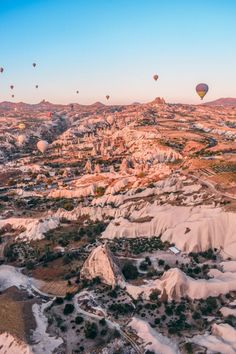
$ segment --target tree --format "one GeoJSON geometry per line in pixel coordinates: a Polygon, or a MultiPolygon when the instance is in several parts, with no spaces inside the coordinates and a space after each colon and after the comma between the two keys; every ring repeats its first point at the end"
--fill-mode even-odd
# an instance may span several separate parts
{"type": "Polygon", "coordinates": [[[68,315],[72,313],[73,313],[74,309],[74,305],[72,304],[66,304],[63,311],[64,315],[68,315]]]}
{"type": "Polygon", "coordinates": [[[79,316],[76,316],[75,318],[75,322],[78,326],[80,324],[84,321],[83,317],[79,316]]]}
{"type": "Polygon", "coordinates": [[[135,266],[130,262],[126,262],[123,267],[122,271],[124,275],[127,280],[129,279],[133,280],[131,279],[135,279],[137,278],[139,273],[138,272],[137,267],[135,266]]]}
{"type": "Polygon", "coordinates": [[[63,304],[64,301],[63,298],[59,297],[57,297],[54,302],[56,302],[54,303],[58,305],[63,304]]]}
{"type": "Polygon", "coordinates": [[[98,332],[98,329],[96,323],[86,322],[84,331],[85,335],[86,338],[93,339],[97,336],[98,332]]]}
{"type": "Polygon", "coordinates": [[[155,301],[159,299],[158,298],[160,293],[161,292],[156,289],[154,289],[153,291],[152,289],[151,295],[150,293],[149,297],[151,301],[155,301]]]}
{"type": "Polygon", "coordinates": [[[200,313],[196,311],[194,313],[193,311],[192,318],[195,320],[202,318],[201,317],[200,313]]]}
{"type": "Polygon", "coordinates": [[[26,263],[26,267],[28,270],[32,270],[36,267],[34,267],[34,262],[31,260],[30,260],[26,263]]]}
{"type": "Polygon", "coordinates": [[[103,318],[99,320],[99,325],[100,323],[103,327],[104,326],[106,325],[106,321],[105,318],[103,318]]]}

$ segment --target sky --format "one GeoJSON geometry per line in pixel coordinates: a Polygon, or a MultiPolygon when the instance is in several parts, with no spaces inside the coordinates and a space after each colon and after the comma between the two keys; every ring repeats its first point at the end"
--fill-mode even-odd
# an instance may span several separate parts
{"type": "Polygon", "coordinates": [[[167,102],[198,103],[199,99],[195,91],[195,86],[203,81],[209,85],[209,92],[204,100],[208,101],[222,97],[236,97],[236,0],[58,0],[0,0],[0,67],[4,67],[4,73],[0,75],[0,101],[9,100],[17,102],[21,101],[35,103],[43,99],[56,103],[69,103],[74,102],[89,104],[97,101],[106,102],[105,95],[110,94],[109,104],[126,104],[136,102],[148,102],[158,96],[164,97],[167,102]],[[156,83],[152,78],[154,74],[159,74],[159,79],[156,83]],[[32,65],[33,61],[37,63],[36,69],[32,65]],[[10,85],[14,85],[14,92],[10,89],[10,85]],[[40,85],[37,90],[34,85],[40,85]],[[15,97],[11,97],[13,92],[15,97]]]}

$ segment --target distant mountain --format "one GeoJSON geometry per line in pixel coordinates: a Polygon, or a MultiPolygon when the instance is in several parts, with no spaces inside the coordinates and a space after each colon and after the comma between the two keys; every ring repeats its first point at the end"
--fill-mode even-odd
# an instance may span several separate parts
{"type": "Polygon", "coordinates": [[[219,98],[219,99],[209,102],[204,103],[205,105],[218,106],[216,105],[229,106],[236,106],[236,98],[219,98]]]}
{"type": "Polygon", "coordinates": [[[150,104],[165,104],[166,103],[164,99],[165,98],[157,97],[152,101],[151,100],[150,104]]]}
{"type": "Polygon", "coordinates": [[[94,108],[98,107],[97,108],[106,106],[102,103],[98,101],[99,102],[96,102],[92,104],[91,103],[91,107],[96,107],[94,108]]]}

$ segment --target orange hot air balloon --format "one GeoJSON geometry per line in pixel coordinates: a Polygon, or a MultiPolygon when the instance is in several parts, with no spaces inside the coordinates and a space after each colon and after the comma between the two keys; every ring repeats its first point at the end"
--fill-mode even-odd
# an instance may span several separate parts
{"type": "Polygon", "coordinates": [[[2,73],[4,72],[4,68],[2,66],[0,69],[1,74],[2,73]]]}
{"type": "Polygon", "coordinates": [[[153,78],[156,82],[157,81],[159,77],[156,73],[154,76],[153,74],[153,78]]]}
{"type": "Polygon", "coordinates": [[[110,96],[108,95],[106,95],[106,99],[109,100],[110,96]]]}
{"type": "Polygon", "coordinates": [[[207,93],[209,89],[208,85],[204,83],[201,83],[196,86],[196,91],[199,96],[201,99],[202,101],[203,99],[207,93]]]}

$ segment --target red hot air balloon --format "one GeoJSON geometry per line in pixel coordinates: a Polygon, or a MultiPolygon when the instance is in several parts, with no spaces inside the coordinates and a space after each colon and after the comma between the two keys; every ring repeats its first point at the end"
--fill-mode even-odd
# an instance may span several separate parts
{"type": "Polygon", "coordinates": [[[207,93],[209,89],[208,85],[204,83],[201,83],[196,86],[196,91],[199,96],[201,99],[202,101],[204,97],[207,93]]]}

